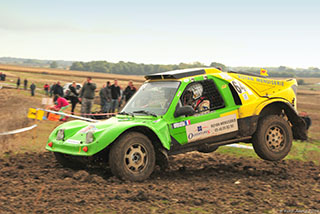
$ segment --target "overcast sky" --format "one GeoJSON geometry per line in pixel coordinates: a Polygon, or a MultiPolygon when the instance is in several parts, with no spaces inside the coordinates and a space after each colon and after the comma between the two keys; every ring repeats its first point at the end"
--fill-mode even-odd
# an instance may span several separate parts
{"type": "Polygon", "coordinates": [[[115,1],[101,0],[90,0],[85,1],[77,0],[37,0],[20,1],[14,0],[6,1],[0,0],[0,58],[5,56],[42,59],[90,61],[95,60],[106,60],[111,62],[126,61],[145,63],[176,64],[182,62],[188,63],[197,61],[207,64],[218,62],[231,66],[252,66],[263,67],[267,66],[314,67],[320,67],[320,1],[314,0],[202,0],[191,1],[187,0],[119,0],[115,1]]]}

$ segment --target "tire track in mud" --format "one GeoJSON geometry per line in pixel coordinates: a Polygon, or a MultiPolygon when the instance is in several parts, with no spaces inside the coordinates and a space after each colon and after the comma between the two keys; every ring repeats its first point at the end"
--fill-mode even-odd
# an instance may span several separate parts
{"type": "Polygon", "coordinates": [[[239,213],[247,212],[260,213],[268,211],[272,213],[278,213],[282,211],[295,209],[304,210],[316,210],[320,212],[320,168],[312,162],[305,162],[286,160],[274,163],[257,159],[241,158],[224,155],[218,153],[204,154],[194,152],[170,157],[169,169],[162,171],[156,169],[149,179],[140,183],[122,181],[113,176],[108,169],[91,168],[84,170],[74,170],[61,167],[55,160],[53,154],[45,152],[32,154],[28,153],[16,155],[8,153],[6,158],[0,159],[0,213],[107,213],[113,211],[123,213],[137,213],[190,212],[196,210],[200,213],[224,213],[228,212],[239,213]]]}

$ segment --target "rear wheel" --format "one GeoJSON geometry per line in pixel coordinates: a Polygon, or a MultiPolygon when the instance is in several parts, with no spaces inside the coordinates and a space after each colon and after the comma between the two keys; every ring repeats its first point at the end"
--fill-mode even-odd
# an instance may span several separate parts
{"type": "Polygon", "coordinates": [[[149,138],[142,134],[137,132],[129,132],[118,139],[112,146],[110,150],[109,159],[109,163],[112,173],[119,178],[123,180],[138,181],[142,181],[148,178],[153,171],[155,166],[155,155],[154,148],[149,138]]]}
{"type": "Polygon", "coordinates": [[[289,152],[291,148],[292,144],[292,131],[290,126],[286,120],[279,116],[275,115],[271,115],[264,117],[260,120],[258,125],[257,130],[253,137],[253,145],[254,149],[258,156],[263,159],[268,160],[275,161],[283,159],[289,152]]]}

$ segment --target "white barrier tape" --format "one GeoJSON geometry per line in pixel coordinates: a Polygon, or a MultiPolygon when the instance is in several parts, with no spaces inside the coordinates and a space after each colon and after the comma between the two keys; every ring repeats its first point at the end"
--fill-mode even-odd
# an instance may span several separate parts
{"type": "Polygon", "coordinates": [[[28,131],[38,126],[35,124],[29,127],[24,128],[11,131],[8,132],[0,133],[0,136],[4,135],[8,135],[15,134],[23,132],[28,131]]]}
{"type": "Polygon", "coordinates": [[[249,149],[253,149],[253,147],[251,146],[242,145],[238,144],[229,144],[231,145],[227,145],[225,146],[238,148],[249,149]]]}
{"type": "Polygon", "coordinates": [[[50,110],[44,109],[43,109],[40,108],[36,110],[41,110],[47,112],[55,114],[69,117],[77,119],[84,120],[91,122],[98,122],[98,120],[96,120],[92,119],[79,116],[68,114],[62,112],[58,112],[50,110]]]}

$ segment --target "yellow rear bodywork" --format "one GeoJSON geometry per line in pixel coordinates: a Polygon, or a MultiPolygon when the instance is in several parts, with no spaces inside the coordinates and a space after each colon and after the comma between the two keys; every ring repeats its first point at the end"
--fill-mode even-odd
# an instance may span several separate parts
{"type": "Polygon", "coordinates": [[[238,112],[238,117],[241,118],[257,115],[259,115],[263,108],[272,103],[277,102],[282,102],[291,105],[296,111],[296,93],[297,83],[295,79],[281,80],[272,79],[268,78],[249,75],[238,73],[229,73],[223,72],[217,69],[210,68],[205,70],[208,75],[213,75],[217,77],[225,80],[232,84],[234,88],[241,88],[237,92],[241,100],[242,104],[238,112]]]}

